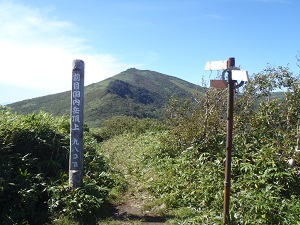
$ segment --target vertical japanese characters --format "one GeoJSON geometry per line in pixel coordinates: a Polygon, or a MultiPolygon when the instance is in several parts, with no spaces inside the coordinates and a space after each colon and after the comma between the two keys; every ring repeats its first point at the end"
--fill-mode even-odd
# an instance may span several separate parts
{"type": "Polygon", "coordinates": [[[76,60],[73,62],[72,81],[71,101],[70,124],[70,135],[71,133],[70,140],[70,161],[69,166],[70,171],[78,171],[81,175],[83,166],[83,126],[84,92],[84,62],[80,60],[76,60]]]}

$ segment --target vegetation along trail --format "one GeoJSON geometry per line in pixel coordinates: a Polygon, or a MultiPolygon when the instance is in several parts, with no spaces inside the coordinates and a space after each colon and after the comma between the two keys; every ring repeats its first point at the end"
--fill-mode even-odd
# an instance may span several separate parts
{"type": "MultiPolygon", "coordinates": [[[[169,225],[186,224],[222,224],[223,212],[223,193],[226,126],[226,91],[212,88],[206,88],[199,92],[195,91],[193,98],[170,97],[164,108],[163,117],[146,118],[120,115],[102,119],[95,126],[85,127],[84,136],[84,181],[82,187],[73,189],[68,186],[69,129],[69,118],[54,116],[45,112],[17,114],[7,107],[0,107],[0,224],[94,225],[147,224],[165,224],[169,225]]],[[[261,225],[278,224],[284,225],[299,224],[300,218],[300,181],[299,126],[300,98],[299,77],[290,72],[287,67],[268,68],[253,76],[236,97],[234,115],[230,210],[230,225],[257,224],[261,225]],[[285,88],[286,92],[273,93],[281,88],[285,88]]],[[[120,81],[112,84],[129,87],[120,81]]]]}

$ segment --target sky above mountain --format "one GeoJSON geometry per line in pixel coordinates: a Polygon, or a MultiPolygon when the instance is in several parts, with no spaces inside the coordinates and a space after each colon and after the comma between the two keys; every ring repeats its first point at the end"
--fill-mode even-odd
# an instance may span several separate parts
{"type": "Polygon", "coordinates": [[[71,82],[72,62],[76,59],[82,59],[85,63],[85,85],[101,81],[132,67],[139,69],[147,69],[174,76],[196,84],[202,85],[202,79],[208,80],[217,76],[217,72],[203,71],[206,61],[226,60],[230,57],[235,57],[237,66],[248,71],[250,75],[261,71],[268,66],[288,66],[297,75],[299,71],[296,57],[300,51],[299,42],[300,30],[296,24],[300,19],[300,1],[296,0],[139,0],[89,0],[85,1],[73,0],[0,0],[0,63],[1,68],[0,85],[0,104],[22,100],[64,91],[71,89],[71,82]]]}

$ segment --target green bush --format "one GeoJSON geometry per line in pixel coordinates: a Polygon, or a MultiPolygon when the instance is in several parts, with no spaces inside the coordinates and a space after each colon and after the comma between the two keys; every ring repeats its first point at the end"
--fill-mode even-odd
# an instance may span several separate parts
{"type": "Polygon", "coordinates": [[[105,213],[104,207],[107,203],[108,193],[117,183],[116,181],[120,175],[109,168],[104,157],[98,153],[97,149],[98,143],[88,132],[85,133],[84,146],[84,186],[77,189],[70,189],[66,186],[68,178],[69,146],[69,121],[64,118],[60,117],[55,118],[48,114],[43,112],[36,114],[31,114],[26,116],[13,114],[6,108],[1,108],[0,113],[0,151],[1,155],[0,162],[0,218],[1,224],[45,224],[48,220],[58,218],[61,216],[77,221],[95,221],[95,218],[105,213]]]}
{"type": "Polygon", "coordinates": [[[176,99],[171,99],[166,112],[166,122],[169,128],[169,134],[163,141],[169,150],[168,155],[172,157],[178,155],[187,148],[192,148],[196,151],[192,152],[197,155],[198,155],[204,152],[219,152],[222,147],[225,140],[225,125],[226,99],[226,92],[223,90],[207,89],[204,96],[202,93],[198,93],[195,97],[196,101],[187,100],[183,105],[176,99]]]}
{"type": "Polygon", "coordinates": [[[110,190],[118,185],[124,185],[118,181],[120,180],[125,181],[120,174],[113,171],[111,169],[108,165],[104,156],[98,153],[98,144],[94,138],[87,134],[84,138],[85,147],[84,162],[84,179],[83,186],[78,188],[69,188],[69,186],[60,184],[49,187],[48,190],[50,197],[48,201],[48,206],[50,210],[51,214],[69,219],[71,221],[76,221],[85,224],[95,224],[98,219],[108,214],[108,205],[109,207],[108,197],[110,190]]]}
{"type": "Polygon", "coordinates": [[[3,224],[22,223],[38,224],[48,219],[47,200],[48,198],[47,187],[52,181],[60,178],[61,174],[66,172],[68,164],[68,152],[67,148],[68,144],[68,138],[64,133],[68,124],[61,118],[54,118],[47,114],[42,112],[36,115],[20,116],[12,113],[8,110],[0,109],[0,150],[1,156],[0,160],[1,182],[0,201],[1,205],[0,214],[0,219],[3,224]]]}
{"type": "MultiPolygon", "coordinates": [[[[296,133],[299,125],[300,98],[300,90],[297,83],[299,79],[289,72],[287,68],[267,68],[262,73],[254,75],[250,82],[236,98],[235,102],[233,140],[231,194],[230,212],[231,216],[231,224],[297,224],[300,219],[300,209],[299,168],[300,156],[295,151],[297,137],[296,133]],[[273,98],[272,93],[281,88],[285,88],[286,92],[281,99],[273,98]],[[293,158],[297,163],[293,166],[289,166],[287,160],[293,158]]],[[[172,100],[167,111],[167,122],[170,128],[168,134],[160,139],[162,146],[160,151],[152,152],[153,174],[157,174],[147,185],[152,194],[158,198],[171,208],[189,207],[194,209],[198,212],[198,216],[181,220],[179,224],[220,224],[222,220],[223,208],[223,186],[224,174],[226,118],[225,111],[227,106],[226,99],[226,93],[221,90],[207,89],[205,95],[199,95],[196,102],[188,101],[182,105],[178,104],[176,100],[172,100]]]]}
{"type": "Polygon", "coordinates": [[[120,134],[127,133],[134,133],[138,135],[146,132],[149,131],[157,132],[166,129],[165,125],[160,121],[156,119],[152,119],[148,118],[141,119],[129,116],[122,116],[118,117],[115,117],[108,119],[102,123],[104,124],[99,128],[94,129],[91,131],[95,138],[100,141],[106,140],[115,136],[122,135],[120,134]]]}
{"type": "Polygon", "coordinates": [[[81,223],[88,224],[95,224],[97,220],[103,215],[104,207],[104,203],[109,189],[98,186],[94,183],[90,183],[88,184],[84,184],[84,186],[79,188],[71,188],[68,186],[53,186],[48,189],[51,196],[48,202],[51,213],[55,215],[63,216],[67,218],[71,221],[77,221],[81,223]]]}

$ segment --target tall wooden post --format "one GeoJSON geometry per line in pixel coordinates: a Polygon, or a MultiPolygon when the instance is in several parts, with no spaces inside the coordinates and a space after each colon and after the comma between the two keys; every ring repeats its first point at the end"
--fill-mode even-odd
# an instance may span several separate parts
{"type": "MultiPolygon", "coordinates": [[[[230,220],[229,204],[230,202],[230,190],[231,182],[230,184],[231,176],[231,165],[232,141],[233,121],[233,117],[234,95],[234,82],[232,79],[232,73],[229,69],[228,74],[228,96],[227,117],[227,124],[226,145],[226,154],[225,171],[224,192],[224,209],[223,220],[224,224],[229,224],[230,220]]],[[[235,58],[229,58],[227,62],[228,64],[228,68],[234,67],[235,65],[235,58]]]]}
{"type": "Polygon", "coordinates": [[[70,146],[69,169],[69,187],[75,188],[81,186],[83,181],[83,125],[84,103],[84,62],[81,60],[73,60],[72,81],[71,101],[70,120],[70,146]]]}
{"type": "Polygon", "coordinates": [[[244,83],[249,81],[248,72],[235,67],[235,58],[230,58],[226,61],[211,61],[207,62],[205,66],[205,70],[218,70],[223,69],[222,80],[210,80],[210,86],[214,88],[228,88],[227,111],[227,121],[226,126],[227,124],[226,137],[226,156],[225,169],[224,192],[224,209],[223,220],[224,224],[230,224],[230,215],[229,211],[230,195],[231,165],[232,157],[231,159],[232,149],[232,142],[233,122],[234,100],[234,95],[235,89],[241,87],[244,83]],[[227,81],[225,78],[227,73],[228,74],[227,81]],[[237,80],[240,80],[241,82],[237,84],[237,80]]]}

